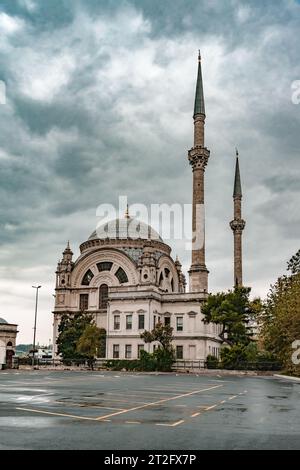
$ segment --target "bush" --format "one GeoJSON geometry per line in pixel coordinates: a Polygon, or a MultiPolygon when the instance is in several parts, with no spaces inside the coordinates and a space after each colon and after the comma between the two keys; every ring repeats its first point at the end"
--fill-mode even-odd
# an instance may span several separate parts
{"type": "Polygon", "coordinates": [[[174,353],[172,349],[168,350],[159,347],[154,351],[153,356],[155,364],[156,362],[156,366],[155,370],[159,371],[170,372],[172,369],[172,365],[174,361],[174,353]]]}
{"type": "Polygon", "coordinates": [[[105,367],[106,367],[112,370],[119,371],[123,369],[125,369],[129,371],[138,370],[136,371],[141,370],[140,365],[140,361],[138,360],[124,360],[117,359],[113,360],[109,360],[105,363],[105,367]]]}
{"type": "Polygon", "coordinates": [[[141,351],[141,355],[139,360],[124,360],[120,359],[108,360],[105,364],[106,367],[112,370],[120,370],[125,369],[128,371],[161,371],[168,372],[172,370],[172,366],[174,359],[173,351],[166,351],[161,348],[157,348],[155,352],[152,354],[145,351],[141,351]]]}
{"type": "Polygon", "coordinates": [[[217,369],[219,366],[219,362],[218,358],[212,355],[208,355],[206,359],[206,365],[208,369],[217,369]]]}

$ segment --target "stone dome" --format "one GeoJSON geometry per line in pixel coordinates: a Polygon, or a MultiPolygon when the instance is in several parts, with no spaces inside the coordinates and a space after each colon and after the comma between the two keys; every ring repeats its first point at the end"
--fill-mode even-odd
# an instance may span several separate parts
{"type": "Polygon", "coordinates": [[[8,324],[8,323],[5,319],[1,318],[0,319],[0,324],[8,324]]]}
{"type": "Polygon", "coordinates": [[[159,234],[149,225],[134,218],[129,217],[125,217],[112,220],[101,225],[93,232],[89,238],[89,240],[102,239],[135,239],[163,241],[159,234]]]}

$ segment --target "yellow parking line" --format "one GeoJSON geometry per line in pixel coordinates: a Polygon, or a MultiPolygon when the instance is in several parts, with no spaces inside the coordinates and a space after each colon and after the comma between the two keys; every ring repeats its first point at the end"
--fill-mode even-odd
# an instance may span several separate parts
{"type": "Polygon", "coordinates": [[[101,420],[122,414],[146,408],[154,405],[158,405],[169,401],[178,399],[186,397],[199,393],[211,390],[222,387],[224,385],[217,385],[208,388],[202,389],[173,397],[171,397],[163,399],[150,403],[142,405],[125,410],[114,413],[101,417],[97,418],[96,419],[100,421],[101,420]]]}
{"type": "Polygon", "coordinates": [[[137,421],[125,421],[125,424],[141,424],[141,422],[137,421]]]}
{"type": "Polygon", "coordinates": [[[191,415],[192,418],[199,416],[201,413],[199,412],[197,412],[191,415]]]}

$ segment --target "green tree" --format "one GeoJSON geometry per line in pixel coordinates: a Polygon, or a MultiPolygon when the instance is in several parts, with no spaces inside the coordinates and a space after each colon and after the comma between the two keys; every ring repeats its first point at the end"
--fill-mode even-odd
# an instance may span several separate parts
{"type": "Polygon", "coordinates": [[[79,361],[85,359],[85,356],[77,350],[77,344],[85,329],[89,325],[93,323],[93,316],[82,312],[81,313],[77,313],[71,316],[66,314],[62,315],[60,323],[58,329],[58,336],[57,340],[58,352],[62,357],[64,361],[78,360],[79,361]]]}
{"type": "Polygon", "coordinates": [[[155,328],[151,331],[144,331],[140,336],[144,341],[146,343],[159,342],[163,350],[168,351],[172,351],[173,332],[173,328],[169,325],[164,325],[159,321],[155,326],[155,328]]]}
{"type": "Polygon", "coordinates": [[[288,263],[288,269],[291,274],[281,276],[273,286],[272,285],[266,300],[263,305],[263,309],[260,316],[260,338],[266,351],[275,356],[280,360],[288,372],[300,375],[300,365],[294,364],[292,360],[292,355],[294,351],[292,346],[294,341],[300,339],[300,266],[299,262],[300,254],[300,249],[291,259],[288,263]]]}
{"type": "Polygon", "coordinates": [[[144,331],[140,336],[144,341],[146,343],[158,342],[160,343],[159,347],[155,350],[153,354],[149,354],[145,350],[141,356],[141,361],[145,370],[149,370],[170,371],[175,358],[174,354],[174,350],[172,346],[173,336],[173,328],[168,325],[164,325],[160,322],[158,322],[152,331],[144,331]]]}
{"type": "Polygon", "coordinates": [[[222,341],[230,346],[237,344],[241,344],[246,345],[250,342],[253,335],[248,323],[254,320],[260,309],[260,302],[258,298],[252,301],[249,299],[251,288],[241,287],[225,293],[223,292],[209,295],[207,301],[201,310],[204,315],[204,323],[214,323],[222,326],[219,336],[222,341]]]}
{"type": "Polygon", "coordinates": [[[82,334],[77,342],[76,349],[78,353],[83,355],[87,359],[89,364],[92,368],[95,361],[96,357],[105,357],[105,350],[106,330],[98,328],[95,324],[88,324],[85,328],[82,334]]]}
{"type": "Polygon", "coordinates": [[[288,261],[287,266],[287,270],[291,272],[293,274],[299,274],[300,272],[300,248],[295,255],[288,261]]]}

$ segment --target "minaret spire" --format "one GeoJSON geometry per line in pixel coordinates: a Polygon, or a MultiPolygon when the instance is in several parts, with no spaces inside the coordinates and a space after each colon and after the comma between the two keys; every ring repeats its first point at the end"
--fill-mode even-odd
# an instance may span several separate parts
{"type": "Polygon", "coordinates": [[[208,271],[205,264],[205,228],[204,205],[204,173],[210,154],[209,150],[204,145],[205,109],[200,52],[199,50],[198,61],[198,70],[195,99],[193,120],[194,118],[194,145],[188,153],[188,157],[193,171],[193,212],[192,229],[193,233],[192,256],[192,264],[189,272],[190,278],[190,291],[193,292],[207,291],[208,287],[208,271]]]}
{"type": "Polygon", "coordinates": [[[234,188],[233,197],[242,197],[241,181],[240,177],[239,160],[239,154],[237,148],[236,151],[236,164],[235,173],[234,188]]]}
{"type": "Polygon", "coordinates": [[[194,118],[196,114],[201,114],[205,116],[205,105],[203,87],[202,73],[201,62],[201,54],[199,49],[198,58],[198,71],[196,87],[195,99],[194,108],[194,118]]]}
{"type": "Polygon", "coordinates": [[[236,148],[236,163],[235,170],[234,189],[233,193],[234,209],[234,220],[230,221],[230,226],[233,232],[234,238],[234,284],[236,287],[240,287],[243,285],[242,274],[242,233],[245,227],[246,223],[242,218],[242,209],[241,205],[242,197],[242,192],[240,175],[239,160],[239,154],[236,148]]]}

